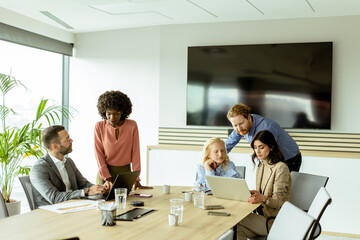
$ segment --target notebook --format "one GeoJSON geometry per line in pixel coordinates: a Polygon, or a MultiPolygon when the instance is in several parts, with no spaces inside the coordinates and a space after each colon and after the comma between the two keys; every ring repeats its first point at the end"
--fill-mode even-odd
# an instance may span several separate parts
{"type": "Polygon", "coordinates": [[[99,199],[105,199],[106,201],[111,200],[115,198],[114,189],[117,188],[127,188],[127,196],[131,192],[132,188],[140,172],[140,170],[136,170],[138,171],[119,173],[121,174],[117,175],[114,181],[113,185],[111,189],[107,195],[98,195],[88,196],[85,198],[94,200],[99,199]]]}
{"type": "Polygon", "coordinates": [[[214,196],[218,198],[230,199],[231,200],[245,201],[247,202],[249,197],[251,196],[250,191],[247,184],[245,179],[233,178],[224,177],[216,176],[205,176],[208,183],[214,196]]]}

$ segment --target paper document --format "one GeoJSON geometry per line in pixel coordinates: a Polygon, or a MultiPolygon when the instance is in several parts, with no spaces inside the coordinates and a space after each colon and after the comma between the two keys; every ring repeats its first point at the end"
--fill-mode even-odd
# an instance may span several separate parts
{"type": "Polygon", "coordinates": [[[96,207],[96,203],[95,201],[87,200],[81,200],[79,201],[74,201],[62,203],[60,203],[52,205],[41,206],[38,208],[42,209],[58,213],[65,213],[81,211],[91,209],[95,209],[96,207]]]}

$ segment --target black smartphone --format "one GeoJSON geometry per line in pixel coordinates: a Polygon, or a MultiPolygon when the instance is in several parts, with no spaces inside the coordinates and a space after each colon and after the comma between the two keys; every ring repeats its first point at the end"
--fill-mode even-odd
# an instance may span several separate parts
{"type": "Polygon", "coordinates": [[[207,210],[220,209],[224,209],[224,207],[220,205],[206,205],[204,209],[207,210]]]}
{"type": "Polygon", "coordinates": [[[224,212],[212,211],[208,211],[208,215],[219,216],[230,216],[230,213],[224,212]]]}

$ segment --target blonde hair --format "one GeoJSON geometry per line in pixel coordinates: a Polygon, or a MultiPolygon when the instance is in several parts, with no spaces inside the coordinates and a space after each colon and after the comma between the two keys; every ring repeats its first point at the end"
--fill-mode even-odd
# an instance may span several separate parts
{"type": "Polygon", "coordinates": [[[220,143],[224,146],[226,155],[223,163],[222,164],[222,169],[224,172],[227,168],[227,165],[230,160],[229,161],[229,157],[227,153],[225,143],[222,139],[218,138],[212,138],[208,140],[207,141],[203,147],[203,154],[202,152],[203,158],[203,166],[208,159],[209,154],[210,156],[211,148],[210,148],[213,144],[220,143]]]}
{"type": "Polygon", "coordinates": [[[230,121],[230,118],[237,117],[235,116],[241,115],[245,118],[249,118],[248,117],[250,113],[251,108],[248,106],[244,104],[235,104],[235,105],[231,107],[227,114],[227,117],[230,121]]]}

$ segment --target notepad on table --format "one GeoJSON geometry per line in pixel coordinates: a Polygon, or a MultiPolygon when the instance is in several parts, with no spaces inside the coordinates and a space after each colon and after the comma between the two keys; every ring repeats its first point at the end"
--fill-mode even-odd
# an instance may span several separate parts
{"type": "Polygon", "coordinates": [[[95,201],[87,200],[82,200],[78,201],[75,201],[60,203],[52,205],[41,206],[38,208],[42,209],[58,213],[65,213],[81,211],[91,209],[95,209],[96,207],[96,203],[95,201]]]}

